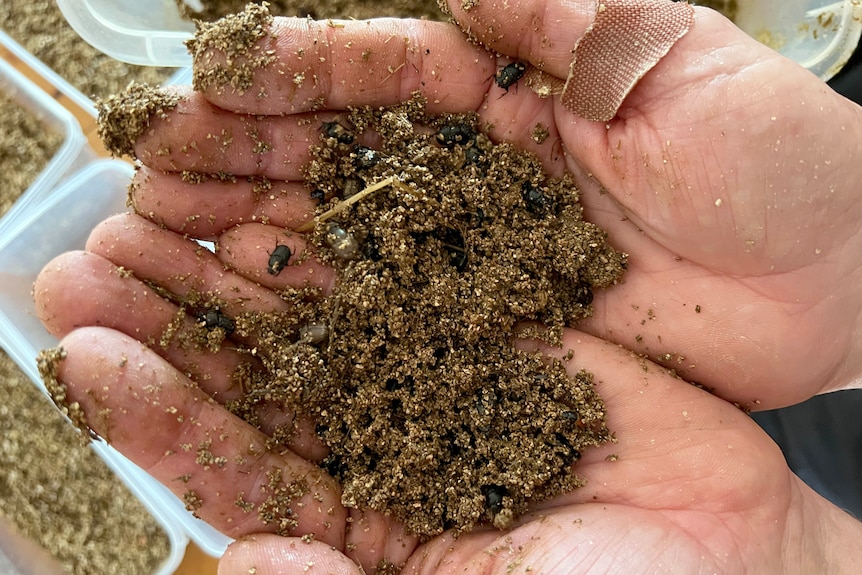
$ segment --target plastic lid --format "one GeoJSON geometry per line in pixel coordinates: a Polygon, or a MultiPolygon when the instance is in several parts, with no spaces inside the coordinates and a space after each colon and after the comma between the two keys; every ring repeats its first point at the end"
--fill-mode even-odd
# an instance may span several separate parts
{"type": "Polygon", "coordinates": [[[175,0],[57,0],[57,4],[72,27],[82,38],[94,47],[118,60],[133,64],[166,67],[182,67],[191,65],[191,59],[183,43],[194,33],[194,25],[180,16],[175,0]]]}

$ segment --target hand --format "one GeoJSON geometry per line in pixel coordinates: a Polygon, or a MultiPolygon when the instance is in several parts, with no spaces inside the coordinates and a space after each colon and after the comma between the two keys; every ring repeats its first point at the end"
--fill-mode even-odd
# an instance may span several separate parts
{"type": "MultiPolygon", "coordinates": [[[[313,476],[316,489],[302,498],[296,533],[315,533],[321,543],[345,550],[369,569],[382,557],[398,563],[411,556],[416,544],[383,518],[351,512],[355,523],[345,536],[347,512],[338,505],[338,488],[306,459],[319,459],[322,449],[307,429],[284,455],[265,451],[265,436],[233,418],[217,405],[236,394],[227,375],[239,359],[226,349],[213,358],[178,348],[158,349],[167,362],[133,341],[153,338],[178,311],[139,283],[116,272],[117,264],[173,292],[195,288],[236,294],[229,305],[275,309],[284,304],[268,290],[312,276],[324,288],[333,277],[314,263],[277,279],[266,275],[260,247],[302,240],[283,236],[279,226],[293,227],[310,217],[311,205],[299,181],[307,144],[316,142],[324,110],[306,122],[314,105],[337,111],[348,105],[395,103],[421,88],[434,112],[478,110],[495,137],[511,140],[537,152],[553,173],[568,169],[581,176],[589,218],[607,228],[619,248],[633,254],[625,284],[596,297],[596,315],[584,329],[645,352],[683,354],[685,374],[731,399],[777,406],[848,384],[859,370],[853,339],[858,308],[852,289],[859,247],[851,192],[858,112],[803,71],[754,43],[709,11],[698,9],[694,28],[636,88],[609,127],[575,119],[552,100],[539,100],[523,86],[504,95],[490,80],[501,64],[445,25],[404,21],[320,25],[304,21],[277,21],[279,65],[254,74],[257,89],[241,94],[213,89],[190,97],[138,141],[137,154],[149,167],[139,174],[133,196],[137,209],[169,229],[163,230],[134,215],[111,219],[92,235],[87,253],[72,253],[48,266],[36,286],[40,316],[70,351],[60,374],[98,432],[181,495],[192,492],[205,503],[198,513],[226,532],[236,537],[261,530],[255,515],[243,514],[233,494],[258,505],[266,472],[281,466],[287,479],[313,476]],[[212,172],[220,168],[237,175],[264,175],[277,183],[273,191],[259,195],[249,182],[185,185],[178,171],[212,172]],[[753,84],[800,98],[767,122],[761,114],[775,104],[742,91],[753,84]],[[170,230],[219,240],[218,259],[196,251],[170,230]],[[200,445],[227,459],[203,473],[194,458],[200,445]],[[539,146],[528,137],[539,121],[550,129],[550,140],[539,146]],[[308,81],[287,85],[276,70],[303,70],[308,81]],[[789,252],[789,245],[816,239],[819,253],[789,252]],[[819,181],[832,189],[829,201],[818,200],[819,181]],[[762,166],[782,162],[771,182],[762,166]],[[271,151],[254,151],[257,139],[274,143],[271,151]],[[201,284],[175,281],[189,271],[201,284]],[[735,180],[732,190],[719,185],[722,175],[735,180]],[[805,128],[807,150],[793,137],[805,128]],[[783,193],[765,200],[770,183],[783,193]],[[269,224],[232,225],[265,217],[269,224]],[[146,427],[160,429],[159,437],[139,433],[146,427]],[[806,232],[802,216],[817,214],[806,232]],[[218,134],[234,138],[229,151],[218,134]],[[608,189],[604,196],[588,173],[608,189]],[[88,304],[100,289],[99,306],[88,304]],[[761,233],[769,214],[770,235],[761,233]],[[779,141],[785,153],[769,151],[779,141]]],[[[698,442],[697,433],[660,420],[666,431],[652,421],[657,405],[675,405],[677,390],[639,405],[639,386],[607,400],[621,462],[603,462],[610,449],[596,450],[579,469],[592,485],[538,512],[553,518],[573,511],[566,505],[588,495],[621,513],[606,524],[615,529],[642,513],[616,506],[629,503],[651,516],[645,536],[684,547],[679,529],[713,561],[729,547],[703,541],[690,519],[709,511],[707,484],[673,521],[654,511],[678,504],[678,490],[710,469],[711,462],[688,458],[675,476],[673,440],[698,442]],[[669,480],[641,495],[654,473],[669,473],[669,480]],[[632,408],[620,396],[647,411],[625,418],[632,408]],[[612,467],[632,458],[627,471],[612,467]],[[663,448],[650,452],[652,438],[663,448]]],[[[724,543],[741,545],[772,521],[786,519],[786,538],[739,554],[739,565],[805,564],[778,551],[810,519],[849,530],[853,524],[791,479],[764,437],[744,419],[727,427],[750,442],[752,461],[742,458],[738,474],[759,468],[757,477],[715,485],[713,519],[736,517],[738,525],[723,528],[724,543]],[[773,507],[752,509],[746,486],[777,501],[773,507]],[[759,484],[778,475],[788,480],[780,487],[759,484]]],[[[544,44],[532,35],[534,22],[492,22],[494,2],[484,1],[467,14],[486,23],[470,26],[486,45],[537,64],[562,77],[567,72],[569,49],[589,19],[571,7],[547,6],[544,44]],[[489,24],[517,42],[523,51],[483,36],[489,24]]],[[[709,422],[733,408],[665,376],[652,375],[683,390],[679,402],[696,392],[709,422]]],[[[833,551],[810,535],[799,552],[807,557],[833,551]]],[[[597,352],[596,365],[578,365],[612,379],[601,363],[619,352],[597,352]]],[[[487,533],[459,540],[458,548],[470,555],[470,542],[499,536],[487,533]]],[[[590,504],[574,510],[588,519],[604,512],[590,504]]],[[[584,353],[605,347],[584,334],[584,353]]],[[[425,548],[411,561],[419,561],[445,538],[425,548]]],[[[528,2],[513,13],[531,13],[528,2]]]]}
{"type": "MultiPolygon", "coordinates": [[[[387,20],[331,26],[284,20],[277,24],[277,63],[255,73],[251,91],[209,87],[202,98],[194,97],[138,142],[137,153],[153,169],[211,171],[220,167],[231,173],[264,175],[273,180],[296,180],[305,159],[305,143],[317,141],[316,127],[297,123],[311,109],[342,110],[349,105],[384,105],[402,101],[418,88],[427,96],[431,112],[477,110],[494,138],[511,141],[538,154],[552,174],[568,170],[579,176],[588,217],[609,231],[618,248],[632,255],[625,283],[596,297],[594,318],[580,326],[582,330],[644,353],[729,400],[764,409],[796,403],[816,393],[853,386],[861,371],[858,285],[862,247],[856,186],[862,168],[857,161],[862,124],[859,107],[843,99],[807,72],[746,36],[715,12],[697,7],[694,26],[636,87],[608,125],[581,120],[562,108],[557,98],[540,99],[523,84],[502,91],[492,79],[505,62],[468,43],[452,27],[429,23],[387,20]],[[235,139],[227,155],[215,139],[205,141],[212,122],[229,127],[235,139]],[[271,152],[253,153],[255,139],[239,137],[253,128],[277,143],[271,152]],[[549,139],[538,145],[530,136],[538,124],[548,127],[549,139]],[[234,115],[230,111],[268,116],[263,120],[234,115]],[[180,151],[191,140],[202,148],[180,151]]],[[[452,2],[455,18],[492,49],[565,79],[573,44],[592,18],[592,9],[578,3],[487,0],[465,12],[452,2]]],[[[207,229],[213,235],[257,210],[266,211],[274,225],[295,226],[308,203],[269,205],[246,198],[223,208],[236,214],[207,229]]],[[[174,203],[176,223],[199,212],[200,195],[190,192],[174,203]]],[[[150,208],[163,199],[153,188],[167,185],[161,173],[139,189],[150,208]]]]}
{"type": "Polygon", "coordinates": [[[180,495],[192,489],[203,504],[197,512],[215,527],[239,539],[220,561],[219,574],[283,575],[311,569],[334,574],[373,573],[382,559],[404,567],[403,573],[438,575],[461,573],[552,573],[556,575],[598,573],[852,573],[862,558],[858,544],[862,524],[817,495],[789,471],[778,447],[743,412],[706,392],[668,374],[663,368],[595,337],[567,330],[563,348],[574,350],[573,371],[581,367],[593,372],[619,442],[584,452],[576,473],[588,480],[587,486],[538,506],[507,533],[483,527],[454,539],[447,533],[421,546],[380,515],[350,510],[351,524],[339,504],[339,488],[299,454],[316,457],[298,442],[292,452],[274,453],[265,449],[266,435],[230,416],[192,382],[138,341],[103,328],[92,327],[76,330],[62,341],[69,355],[61,364],[60,376],[69,388],[70,399],[81,403],[91,425],[112,444],[180,495]],[[261,526],[255,513],[242,512],[237,500],[259,507],[267,498],[267,472],[281,467],[285,483],[297,478],[307,478],[315,489],[293,502],[298,525],[292,538],[266,534],[278,526],[261,526]],[[201,444],[226,463],[203,469],[199,461],[201,444]],[[314,532],[313,542],[299,538],[314,532]]]}

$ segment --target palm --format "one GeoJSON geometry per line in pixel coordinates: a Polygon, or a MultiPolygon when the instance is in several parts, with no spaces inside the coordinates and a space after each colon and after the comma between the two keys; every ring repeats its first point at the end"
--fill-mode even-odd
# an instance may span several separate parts
{"type": "MultiPolygon", "coordinates": [[[[324,28],[303,22],[279,22],[279,36],[291,39],[300,28],[307,44],[300,59],[295,45],[283,42],[277,73],[261,71],[255,77],[267,99],[257,93],[210,89],[205,96],[224,109],[271,116],[271,122],[288,124],[268,131],[273,135],[292,134],[280,153],[295,156],[285,163],[250,153],[232,153],[226,171],[266,175],[273,179],[301,178],[302,141],[315,142],[318,134],[277,116],[285,112],[302,114],[321,102],[336,111],[350,105],[395,103],[417,88],[427,96],[431,112],[477,110],[495,138],[513,141],[541,156],[551,172],[571,171],[579,176],[589,217],[610,231],[613,243],[633,256],[624,284],[597,298],[595,317],[581,328],[646,354],[730,400],[764,408],[790,404],[820,392],[849,385],[861,367],[844,362],[853,345],[859,306],[849,278],[861,271],[862,241],[855,223],[862,215],[862,204],[854,200],[859,111],[801,69],[749,39],[711,11],[699,10],[694,30],[636,88],[608,126],[580,120],[562,108],[557,99],[539,99],[523,84],[503,93],[491,80],[500,64],[447,27],[391,21],[324,28]],[[297,68],[318,80],[284,89],[283,74],[297,68]],[[550,131],[548,140],[538,145],[530,136],[539,123],[550,131]],[[308,61],[325,62],[312,75],[308,61]],[[354,62],[350,67],[328,62],[354,62]]],[[[487,1],[469,11],[471,29],[482,38],[484,21],[492,22],[496,35],[486,41],[493,48],[531,62],[542,62],[547,72],[565,77],[573,30],[559,30],[548,42],[528,41],[531,31],[516,20],[493,22],[501,7],[487,1]]],[[[168,170],[221,168],[225,154],[214,144],[195,153],[161,155],[164,146],[180,147],[180,135],[200,143],[211,125],[192,114],[139,143],[138,152],[146,164],[168,170]]],[[[586,20],[574,8],[548,5],[546,22],[586,20]]],[[[237,118],[218,112],[212,122],[238,122],[235,132],[248,131],[237,118]]],[[[273,219],[273,223],[291,226],[298,222],[273,219]]]]}
{"type": "MultiPolygon", "coordinates": [[[[693,573],[737,573],[789,572],[786,544],[799,547],[793,535],[801,519],[790,511],[796,498],[818,499],[791,475],[775,445],[744,414],[728,404],[665,373],[662,369],[604,342],[570,331],[565,346],[574,348],[576,357],[590,358],[588,368],[594,371],[607,401],[611,426],[617,431],[618,443],[585,453],[576,471],[588,480],[588,486],[538,507],[511,531],[504,533],[485,528],[454,538],[448,533],[417,548],[401,546],[395,537],[381,543],[395,562],[407,559],[403,573],[418,574],[481,573],[495,574],[528,572],[564,574],[656,572],[693,573]],[[763,532],[783,534],[766,542],[763,532]]],[[[290,540],[261,538],[238,545],[224,560],[226,573],[246,573],[254,549],[263,544],[276,549],[294,547],[290,540]]],[[[260,575],[288,572],[305,564],[302,546],[279,569],[254,555],[260,575]]],[[[337,573],[355,573],[355,568],[346,563],[337,573]]],[[[314,548],[318,561],[330,551],[314,548]]]]}
{"type": "MultiPolygon", "coordinates": [[[[498,137],[515,139],[542,155],[549,165],[581,175],[589,217],[607,229],[617,246],[632,255],[625,283],[597,300],[595,318],[580,328],[646,354],[733,401],[767,409],[796,402],[815,393],[848,385],[859,368],[842,363],[853,343],[858,302],[850,276],[859,273],[862,244],[857,223],[862,213],[856,190],[860,108],[842,99],[799,67],[757,44],[711,11],[699,9],[694,30],[635,88],[616,118],[606,125],[576,119],[555,100],[539,100],[525,90],[516,97],[488,98],[487,115],[498,137]],[[554,126],[568,154],[560,160],[559,147],[538,146],[527,138],[537,120],[554,126]],[[596,193],[599,182],[608,195],[596,193]]],[[[524,22],[499,22],[487,39],[477,22],[491,21],[501,7],[492,2],[457,16],[494,49],[533,62],[545,62],[545,70],[565,78],[571,41],[567,35],[542,42],[523,40],[531,31],[524,22]]],[[[577,15],[552,3],[546,6],[543,22],[577,22],[577,15]]]]}

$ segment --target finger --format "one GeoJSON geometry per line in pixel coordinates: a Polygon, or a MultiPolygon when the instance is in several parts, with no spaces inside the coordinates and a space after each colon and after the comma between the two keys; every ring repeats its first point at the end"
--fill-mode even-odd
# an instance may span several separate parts
{"type": "Polygon", "coordinates": [[[275,115],[300,113],[320,109],[343,109],[351,105],[389,105],[408,100],[413,92],[420,91],[428,100],[429,111],[436,113],[475,110],[481,105],[495,69],[495,59],[482,49],[464,41],[464,36],[457,28],[443,23],[395,19],[376,19],[368,21],[317,21],[295,18],[276,18],[270,24],[254,9],[255,18],[264,32],[255,44],[247,47],[247,55],[231,53],[230,57],[206,40],[195,44],[193,50],[196,85],[215,106],[242,113],[275,115]],[[230,85],[235,70],[247,73],[247,68],[252,68],[249,77],[242,77],[245,89],[230,85]],[[265,65],[252,62],[264,52],[267,56],[265,65]]]}
{"type": "Polygon", "coordinates": [[[295,228],[311,219],[317,202],[310,197],[309,190],[301,183],[242,178],[230,178],[226,180],[200,174],[186,176],[173,172],[164,172],[143,166],[137,171],[130,189],[130,199],[136,212],[172,231],[198,239],[213,240],[225,230],[237,224],[253,222],[264,222],[284,228],[295,228]],[[195,177],[202,179],[200,183],[193,181],[195,177]]]}
{"type": "MultiPolygon", "coordinates": [[[[82,251],[64,253],[48,263],[36,279],[34,293],[37,314],[50,333],[60,338],[80,327],[97,326],[113,329],[149,345],[151,349],[192,380],[207,394],[222,405],[241,397],[243,381],[252,372],[262,369],[257,359],[246,353],[242,353],[224,345],[214,352],[188,343],[184,335],[194,333],[197,322],[174,304],[162,298],[138,279],[122,272],[112,263],[97,255],[82,251]]],[[[287,446],[301,456],[316,461],[325,457],[328,451],[316,435],[312,422],[294,419],[295,415],[265,404],[257,408],[257,419],[263,432],[270,436],[281,429],[291,429],[287,446]]]]}
{"type": "MultiPolygon", "coordinates": [[[[726,558],[734,553],[729,550],[717,559],[705,555],[702,549],[691,545],[692,532],[697,533],[701,542],[709,539],[707,531],[710,527],[693,523],[683,528],[669,518],[656,517],[656,513],[635,508],[599,503],[585,503],[580,505],[535,517],[533,521],[503,534],[498,531],[482,531],[455,537],[448,533],[431,541],[417,552],[402,571],[411,575],[452,575],[464,573],[481,573],[485,575],[508,575],[512,573],[552,573],[556,575],[577,575],[600,573],[643,573],[644,566],[673,564],[673,573],[728,572],[726,558]],[[636,537],[620,535],[637,533],[636,537]]],[[[717,547],[726,548],[726,541],[719,541],[717,547]]]]}
{"type": "Polygon", "coordinates": [[[319,289],[325,294],[331,292],[335,279],[335,271],[317,260],[314,253],[308,248],[304,235],[288,232],[275,226],[251,223],[233,227],[219,237],[217,255],[220,260],[243,276],[264,286],[272,289],[301,288],[309,287],[319,289]],[[286,246],[288,251],[275,252],[277,246],[286,246]]]}
{"type": "Polygon", "coordinates": [[[313,534],[316,539],[339,548],[343,545],[346,514],[340,503],[340,491],[335,482],[315,465],[289,451],[274,453],[266,450],[266,437],[259,431],[231,415],[173,367],[139,342],[114,330],[93,327],[75,330],[60,342],[67,355],[58,365],[58,379],[66,386],[67,402],[78,402],[89,427],[143,469],[167,486],[204,520],[233,538],[261,531],[279,531],[296,535],[313,534]]]}
{"type": "Polygon", "coordinates": [[[252,282],[225,268],[215,255],[195,242],[186,239],[134,214],[120,214],[106,220],[94,229],[87,242],[87,251],[97,254],[128,270],[132,270],[138,278],[155,283],[178,298],[188,298],[194,295],[212,294],[220,300],[224,312],[230,316],[235,316],[244,311],[288,311],[289,305],[275,293],[252,282]]]}
{"type": "Polygon", "coordinates": [[[461,1],[451,0],[447,3],[455,21],[463,29],[476,37],[481,44],[492,50],[529,63],[545,72],[562,80],[567,77],[575,43],[582,36],[594,19],[596,8],[596,0],[576,0],[565,2],[530,0],[494,0],[472,3],[467,7],[461,1]]]}
{"type": "Polygon", "coordinates": [[[192,332],[195,322],[174,304],[162,298],[138,279],[122,272],[116,265],[98,255],[81,251],[64,253],[47,264],[37,278],[34,287],[34,293],[37,315],[49,332],[60,338],[81,326],[100,326],[114,329],[143,342],[150,342],[153,350],[200,385],[208,394],[221,403],[237,398],[241,395],[236,376],[241,366],[255,362],[251,357],[223,347],[214,353],[191,346],[181,344],[182,334],[192,332]],[[166,337],[166,331],[179,317],[181,322],[172,338],[166,337]]]}
{"type": "Polygon", "coordinates": [[[244,537],[236,541],[229,546],[219,562],[218,575],[247,575],[252,572],[258,575],[283,575],[289,573],[324,573],[328,575],[361,575],[373,571],[365,571],[339,551],[321,542],[304,540],[292,537],[288,538],[264,534],[257,534],[244,537]]]}
{"type": "Polygon", "coordinates": [[[374,510],[358,510],[351,507],[348,529],[346,536],[346,555],[358,563],[364,565],[378,565],[385,563],[397,566],[403,565],[418,547],[418,537],[405,534],[403,526],[390,517],[374,510]]]}
{"type": "Polygon", "coordinates": [[[147,166],[164,171],[192,171],[207,174],[220,174],[225,177],[259,175],[275,180],[300,180],[303,175],[303,168],[309,159],[308,150],[309,144],[319,142],[319,127],[330,115],[318,117],[314,114],[270,117],[236,114],[213,105],[189,87],[172,87],[172,91],[182,96],[175,107],[150,119],[149,128],[140,135],[135,146],[135,156],[147,166]]]}

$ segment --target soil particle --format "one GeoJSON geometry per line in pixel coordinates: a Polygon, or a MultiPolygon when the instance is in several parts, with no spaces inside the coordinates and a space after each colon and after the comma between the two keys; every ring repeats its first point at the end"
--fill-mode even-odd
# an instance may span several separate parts
{"type": "Polygon", "coordinates": [[[198,22],[198,29],[194,37],[185,43],[195,63],[193,77],[193,84],[196,90],[203,91],[211,87],[223,88],[229,86],[239,93],[244,93],[253,86],[253,77],[255,71],[275,61],[274,50],[264,48],[261,40],[268,37],[273,44],[274,40],[269,32],[273,17],[265,5],[248,4],[247,9],[237,14],[231,14],[214,23],[198,22]]]}

